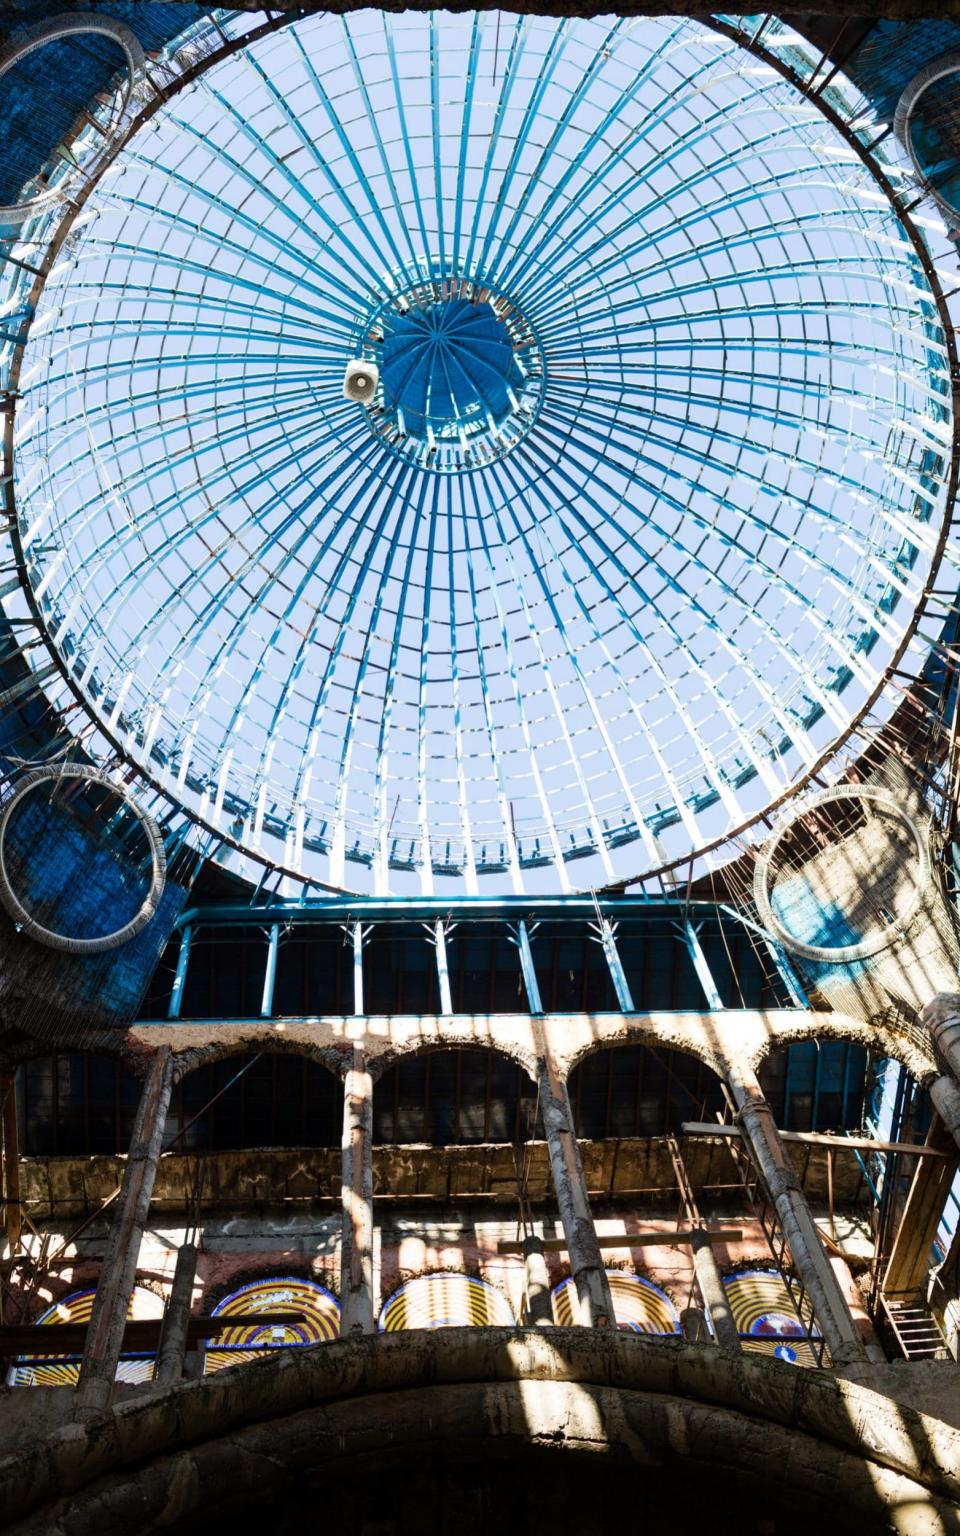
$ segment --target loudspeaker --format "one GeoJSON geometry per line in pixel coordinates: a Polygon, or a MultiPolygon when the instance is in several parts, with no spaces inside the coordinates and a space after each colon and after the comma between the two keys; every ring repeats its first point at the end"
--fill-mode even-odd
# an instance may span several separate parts
{"type": "Polygon", "coordinates": [[[379,371],[376,365],[356,358],[347,364],[344,378],[343,391],[345,398],[354,402],[367,405],[373,401],[379,380],[379,371]]]}

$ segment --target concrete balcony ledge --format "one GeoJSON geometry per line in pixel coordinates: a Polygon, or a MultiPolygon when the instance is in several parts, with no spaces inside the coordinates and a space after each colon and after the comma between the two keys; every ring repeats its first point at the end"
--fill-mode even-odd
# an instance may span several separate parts
{"type": "MultiPolygon", "coordinates": [[[[412,1469],[469,1464],[544,1462],[568,1479],[571,1466],[630,1479],[631,1497],[678,1500],[673,1531],[693,1530],[680,1508],[685,1497],[744,1500],[770,1517],[768,1529],[793,1533],[817,1519],[824,1530],[960,1533],[960,1430],[852,1381],[757,1356],[737,1356],[682,1341],[584,1330],[454,1329],[350,1338],[261,1360],[119,1403],[103,1415],[44,1433],[0,1461],[0,1528],[24,1536],[102,1536],[106,1533],[191,1532],[207,1519],[272,1517],[294,1489],[355,1498],[381,1474],[397,1487],[412,1469]]],[[[386,1522],[384,1531],[412,1529],[386,1522]]]]}

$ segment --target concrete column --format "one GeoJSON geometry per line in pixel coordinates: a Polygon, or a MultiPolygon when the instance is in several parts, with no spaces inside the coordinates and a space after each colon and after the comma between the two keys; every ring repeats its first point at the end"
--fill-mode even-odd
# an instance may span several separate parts
{"type": "Polygon", "coordinates": [[[930,1098],[945,1129],[952,1137],[956,1144],[960,1149],[960,1085],[951,1077],[944,1075],[933,1080],[928,1086],[930,1098]]]}
{"type": "Polygon", "coordinates": [[[11,1073],[0,1076],[0,1099],[2,1103],[2,1168],[2,1183],[0,1189],[4,1203],[4,1217],[7,1243],[11,1256],[19,1249],[22,1226],[22,1214],[20,1188],[19,1141],[17,1118],[15,1075],[11,1073]]]}
{"type": "Polygon", "coordinates": [[[712,1327],[717,1344],[723,1348],[738,1351],[742,1348],[737,1326],[734,1321],[709,1235],[704,1229],[694,1232],[692,1243],[694,1269],[701,1297],[712,1327]]]}
{"type": "Polygon", "coordinates": [[[835,1274],[825,1254],[805,1197],[778,1131],[772,1111],[751,1071],[731,1070],[730,1085],[737,1104],[744,1137],[779,1218],[796,1271],[803,1281],[832,1361],[836,1366],[866,1360],[865,1348],[835,1274]]]}
{"type": "Polygon", "coordinates": [[[374,1333],[373,1262],[373,1177],[372,1154],[373,1118],[373,1086],[362,1049],[356,1047],[345,1080],[342,1152],[341,1323],[341,1335],[374,1333]]]}
{"type": "Polygon", "coordinates": [[[531,1233],[523,1239],[523,1249],[525,1268],[526,1310],[526,1324],[534,1326],[552,1326],[554,1322],[551,1291],[542,1238],[531,1233]]]}
{"type": "Polygon", "coordinates": [[[615,1327],[614,1313],[609,1287],[592,1217],[568,1093],[551,1058],[547,1053],[539,1061],[540,1101],[552,1175],[571,1268],[578,1296],[581,1322],[590,1327],[615,1327]]]}
{"type": "Polygon", "coordinates": [[[163,1320],[154,1381],[157,1386],[164,1387],[179,1381],[183,1374],[189,1318],[191,1312],[198,1251],[195,1243],[183,1243],[178,1251],[172,1285],[163,1320]]]}
{"type": "Polygon", "coordinates": [[[143,1233],[153,1191],[172,1086],[172,1054],[169,1046],[163,1046],[153,1056],[140,1100],[119,1198],[110,1229],[86,1340],[76,1401],[77,1415],[83,1418],[106,1410],[111,1399],[143,1233]]]}

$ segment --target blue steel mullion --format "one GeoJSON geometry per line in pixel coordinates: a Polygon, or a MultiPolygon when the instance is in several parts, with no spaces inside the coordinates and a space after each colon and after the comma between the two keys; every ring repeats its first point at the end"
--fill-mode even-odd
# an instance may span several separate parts
{"type": "MultiPolygon", "coordinates": [[[[737,514],[744,523],[752,524],[765,532],[768,537],[778,534],[776,542],[781,543],[811,566],[820,568],[830,584],[835,585],[855,606],[870,627],[879,622],[876,612],[858,600],[849,585],[841,587],[833,565],[826,559],[815,555],[793,540],[782,530],[775,530],[749,509],[733,503],[727,504],[711,492],[718,506],[737,514]]],[[[694,513],[692,507],[689,514],[734,550],[738,547],[736,537],[722,533],[718,525],[705,519],[702,513],[694,513]]],[[[688,457],[707,466],[712,462],[708,453],[698,453],[688,447],[685,451],[688,457]]],[[[606,419],[597,412],[589,412],[579,409],[575,418],[578,423],[593,416],[599,423],[606,419]]],[[[762,489],[760,480],[741,467],[739,473],[740,480],[756,482],[758,490],[762,489]]],[[[771,579],[777,580],[778,568],[767,565],[754,556],[754,563],[760,564],[766,574],[773,574],[771,579]]],[[[635,452],[634,457],[654,468],[656,463],[652,456],[635,452]]],[[[815,516],[820,510],[814,503],[804,503],[802,508],[815,516]]],[[[648,433],[648,441],[652,444],[668,441],[655,433],[648,433]]],[[[694,484],[687,476],[676,475],[678,479],[694,484]]],[[[648,483],[633,476],[645,489],[648,483]]],[[[789,502],[794,499],[784,493],[783,500],[789,502]]],[[[545,411],[543,419],[545,423],[549,418],[545,411]]],[[[828,521],[826,514],[820,513],[824,521],[828,521]]],[[[728,592],[735,592],[736,588],[727,588],[728,592]]],[[[540,430],[548,430],[545,424],[540,430]]],[[[562,420],[562,411],[558,415],[562,420]]]]}
{"type": "MultiPolygon", "coordinates": [[[[438,29],[432,11],[428,19],[428,58],[430,89],[430,113],[433,156],[434,201],[437,225],[437,275],[443,275],[446,269],[444,200],[443,195],[443,165],[439,99],[441,87],[438,29]]],[[[431,263],[431,276],[435,275],[431,263]]]]}
{"type": "MultiPolygon", "coordinates": [[[[662,207],[668,206],[668,195],[660,192],[650,203],[631,210],[622,223],[607,232],[607,240],[615,239],[623,231],[638,227],[641,231],[633,245],[619,248],[620,256],[638,256],[651,241],[649,232],[654,214],[662,207]]],[[[713,208],[738,208],[763,199],[764,181],[755,185],[751,179],[750,190],[731,197],[729,187],[718,186],[715,202],[706,197],[684,223],[685,228],[710,217],[713,208]]],[[[694,170],[676,180],[680,189],[699,199],[699,186],[715,177],[717,165],[727,166],[736,165],[736,158],[724,153],[723,158],[710,161],[696,160],[694,170]]],[[[714,129],[712,124],[705,128],[699,124],[694,135],[675,139],[668,162],[673,162],[680,150],[692,154],[698,142],[712,145],[715,141],[714,129]]],[[[596,246],[577,247],[577,258],[588,263],[592,281],[596,281],[606,266],[618,264],[612,257],[598,261],[594,260],[596,253],[608,249],[607,241],[598,238],[596,246]]],[[[781,138],[791,138],[794,131],[792,123],[782,123],[757,139],[744,141],[741,152],[749,153],[763,146],[775,145],[781,138]]],[[[599,222],[599,209],[578,224],[578,239],[599,222]]],[[[791,169],[782,173],[770,172],[768,184],[775,187],[782,178],[795,182],[795,172],[791,169]]],[[[754,111],[765,115],[768,110],[765,102],[752,98],[749,111],[742,114],[745,119],[754,111]]],[[[605,211],[623,201],[622,195],[610,194],[607,203],[599,205],[605,211]]],[[[810,147],[810,171],[818,170],[814,147],[810,147]]],[[[566,278],[568,269],[559,266],[554,270],[558,281],[566,278]]],[[[561,223],[576,213],[575,207],[564,213],[561,223]]],[[[531,291],[533,303],[538,291],[535,286],[531,291]]],[[[654,169],[656,160],[648,163],[654,169]]],[[[637,173],[642,178],[644,167],[637,173]]]]}
{"type": "MultiPolygon", "coordinates": [[[[525,106],[520,123],[511,138],[511,151],[509,160],[501,176],[477,260],[478,269],[499,276],[496,256],[491,258],[490,249],[494,243],[501,212],[508,205],[511,186],[530,136],[536,124],[537,109],[563,56],[569,28],[566,20],[561,20],[540,63],[534,88],[525,106]]],[[[508,91],[508,79],[505,75],[503,90],[508,91]]]]}
{"type": "MultiPolygon", "coordinates": [[[[659,617],[661,623],[666,625],[675,641],[688,657],[690,664],[702,679],[721,710],[739,733],[739,723],[731,706],[708,672],[703,669],[681,634],[661,611],[659,617]]],[[[578,548],[581,558],[587,561],[585,535],[600,545],[606,559],[630,581],[629,572],[612,550],[601,538],[597,527],[591,526],[576,509],[576,500],[572,500],[563,508],[574,520],[582,525],[580,542],[578,548]]],[[[642,645],[646,646],[646,641],[611,586],[603,578],[599,568],[591,563],[591,571],[605,586],[612,600],[617,602],[626,621],[633,628],[635,636],[642,645]]],[[[612,519],[594,500],[577,487],[578,497],[599,514],[601,525],[609,521],[622,540],[624,536],[622,529],[617,528],[612,519]]],[[[701,607],[668,572],[660,569],[661,578],[690,606],[697,610],[701,607]]],[[[751,745],[749,739],[741,734],[741,743],[753,762],[756,770],[762,776],[766,770],[751,745]]],[[[552,511],[559,525],[569,538],[569,531],[557,508],[553,506],[552,511]]],[[[649,557],[637,545],[634,539],[628,535],[625,541],[635,546],[646,561],[649,557]]],[[[708,613],[705,617],[708,629],[717,629],[714,621],[708,613]]],[[[558,464],[554,473],[561,478],[569,478],[558,464]]],[[[532,443],[529,438],[522,450],[533,453],[532,443]]],[[[744,661],[749,669],[752,665],[745,656],[744,661]]],[[[662,534],[663,530],[657,527],[657,531],[662,534]]],[[[549,462],[544,454],[544,463],[549,462]]]]}
{"type": "MultiPolygon", "coordinates": [[[[601,818],[594,805],[586,777],[578,758],[559,699],[549,660],[541,640],[522,582],[517,581],[517,598],[527,626],[529,637],[534,647],[563,741],[586,809],[597,851],[608,875],[613,878],[613,871],[601,818]]],[[[491,507],[492,516],[508,562],[512,569],[516,570],[513,555],[497,507],[491,507]]],[[[491,466],[491,473],[498,479],[500,471],[506,472],[503,464],[491,466]]],[[[503,497],[503,506],[509,506],[509,497],[503,497]]],[[[560,635],[566,640],[565,632],[561,622],[560,635]]]]}
{"type": "MultiPolygon", "coordinates": [[[[396,497],[399,507],[384,555],[383,570],[376,588],[370,621],[365,634],[353,689],[353,695],[343,735],[332,817],[337,836],[344,824],[345,810],[349,788],[348,779],[355,733],[379,615],[383,605],[395,555],[411,504],[410,490],[405,486],[402,493],[398,492],[396,497]]],[[[373,556],[378,550],[378,540],[371,536],[363,560],[357,586],[361,587],[372,570],[373,556]]],[[[410,468],[404,477],[410,483],[413,479],[413,472],[410,468]]],[[[393,512],[394,508],[388,501],[386,511],[393,512]]]]}
{"type": "MultiPolygon", "coordinates": [[[[476,893],[476,867],[471,835],[471,827],[463,748],[462,713],[459,648],[457,642],[457,612],[455,599],[453,517],[453,489],[448,481],[445,486],[446,500],[448,575],[450,597],[449,612],[449,636],[454,716],[454,734],[457,774],[458,803],[466,869],[466,882],[469,895],[476,893]]],[[[439,485],[435,494],[439,496],[439,485]]]]}
{"type": "MultiPolygon", "coordinates": [[[[491,596],[496,608],[501,644],[507,664],[514,704],[547,833],[553,850],[555,868],[563,890],[569,890],[569,882],[557,831],[536,757],[516,659],[510,640],[507,622],[495,581],[496,567],[488,541],[486,523],[478,504],[475,477],[471,476],[466,484],[473,502],[482,550],[491,578],[491,596]]],[[[468,549],[471,521],[468,517],[463,523],[468,549]]]]}
{"type": "Polygon", "coordinates": [[[393,208],[406,242],[409,262],[401,257],[398,262],[410,281],[415,277],[418,271],[416,254],[408,223],[402,215],[402,201],[378,123],[378,115],[373,107],[350,27],[349,15],[341,15],[340,24],[351,61],[354,79],[364,104],[372,135],[377,146],[378,156],[390,194],[393,208]]]}
{"type": "MultiPolygon", "coordinates": [[[[370,185],[360,160],[303,45],[295,28],[291,35],[318,99],[323,106],[330,124],[364,193],[364,198],[371,215],[382,232],[398,266],[404,271],[408,270],[379,202],[370,185]]],[[[328,162],[318,153],[313,138],[304,132],[300,118],[289,113],[284,99],[257,60],[248,53],[243,56],[255,69],[273,98],[285,111],[287,120],[340,200],[362,227],[363,221],[341,184],[334,179],[328,162]]],[[[368,120],[373,124],[373,116],[368,106],[368,120]]]]}
{"type": "MultiPolygon", "coordinates": [[[[513,525],[527,555],[530,569],[550,610],[558,633],[564,640],[569,660],[611,761],[631,813],[644,837],[649,839],[649,851],[655,856],[656,850],[606,724],[579,660],[576,646],[572,644],[551,589],[546,581],[542,566],[514,510],[516,502],[524,504],[531,518],[531,524],[541,536],[550,537],[542,519],[538,520],[507,461],[502,468],[513,484],[514,495],[505,502],[513,525]]],[[[605,649],[605,643],[589,604],[585,601],[559,553],[553,548],[553,554],[581,615],[590,627],[595,642],[605,649]]],[[[715,780],[717,789],[728,809],[740,811],[733,792],[713,771],[712,760],[701,752],[707,770],[715,780]]],[[[607,660],[621,688],[628,706],[632,706],[632,695],[612,657],[607,660]]],[[[658,666],[647,645],[637,635],[638,642],[648,660],[656,669],[662,681],[669,687],[666,676],[658,666]]],[[[618,608],[623,618],[629,623],[625,608],[608,586],[607,595],[618,608]]],[[[602,586],[606,585],[581,546],[580,554],[602,586]]],[[[641,710],[634,712],[652,750],[656,750],[646,730],[641,710]]]]}
{"type": "Polygon", "coordinates": [[[429,820],[429,796],[427,776],[429,727],[428,722],[427,703],[429,684],[429,665],[430,611],[437,533],[439,522],[438,507],[439,493],[435,487],[430,506],[421,616],[417,706],[417,826],[420,839],[420,874],[421,890],[426,894],[433,894],[432,850],[429,820]]]}
{"type": "Polygon", "coordinates": [[[451,252],[451,269],[454,275],[460,275],[463,269],[460,256],[463,218],[464,214],[464,190],[470,135],[470,125],[482,48],[485,13],[478,11],[473,17],[469,50],[465,72],[466,76],[463,108],[460,132],[451,252]]]}
{"type": "MultiPolygon", "coordinates": [[[[473,619],[475,645],[486,729],[491,761],[496,779],[500,812],[504,839],[509,850],[511,881],[515,892],[520,893],[523,885],[517,842],[510,812],[510,797],[502,757],[499,749],[496,725],[493,716],[484,647],[482,639],[473,555],[469,540],[469,520],[464,514],[463,523],[465,531],[465,560],[470,593],[470,607],[473,619]]],[[[461,510],[465,513],[461,486],[461,510]]]]}
{"type": "MultiPolygon", "coordinates": [[[[339,660],[350,634],[349,622],[365,588],[365,581],[373,554],[391,513],[390,494],[395,491],[399,498],[404,479],[409,479],[407,467],[387,457],[381,450],[369,472],[369,481],[358,486],[336,525],[326,536],[320,554],[331,548],[340,526],[353,521],[354,526],[346,548],[341,554],[337,569],[328,581],[324,597],[318,605],[313,624],[302,640],[298,657],[276,707],[267,742],[272,741],[279,727],[288,694],[299,677],[318,625],[329,604],[337,595],[339,574],[346,566],[363,534],[368,534],[367,550],[360,562],[360,573],[351,587],[349,600],[320,677],[293,793],[294,802],[300,797],[304,776],[309,770],[307,760],[310,744],[317,737],[339,660]],[[363,502],[371,483],[384,492],[379,514],[375,514],[373,502],[363,502]],[[365,508],[364,515],[354,518],[353,514],[362,504],[365,508]]],[[[256,772],[258,780],[263,768],[262,756],[256,772]]]]}
{"type": "MultiPolygon", "coordinates": [[[[141,541],[137,530],[130,530],[124,535],[108,535],[93,555],[105,552],[113,556],[128,544],[135,546],[141,541]]],[[[195,522],[188,522],[169,542],[168,548],[172,549],[189,540],[199,527],[217,519],[217,508],[207,510],[202,518],[195,522]]],[[[147,556],[135,564],[115,590],[115,600],[121,600],[124,588],[137,582],[147,556]]],[[[154,516],[140,524],[140,529],[162,521],[170,510],[168,502],[155,505],[154,516]]],[[[274,464],[269,472],[258,473],[245,482],[244,489],[251,489],[277,471],[274,464]]],[[[85,579],[80,585],[81,596],[92,582],[96,572],[92,556],[86,567],[85,579]]],[[[305,438],[313,435],[313,415],[301,432],[305,438]]],[[[300,456],[290,445],[292,450],[286,462],[295,462],[300,456]]],[[[255,512],[250,519],[251,525],[257,525],[258,516],[255,512]]],[[[318,450],[320,458],[326,454],[325,445],[318,450]]],[[[230,469],[225,468],[221,475],[226,478],[230,469]]],[[[194,572],[194,579],[199,579],[201,572],[194,572]]],[[[182,498],[177,497],[173,503],[175,507],[182,498]]],[[[85,628],[78,633],[81,640],[85,632],[85,628]]],[[[212,477],[208,484],[213,484],[218,477],[212,477]]],[[[290,514],[290,521],[294,519],[295,514],[290,514]]],[[[155,615],[148,617],[149,624],[155,615]]],[[[178,589],[178,596],[182,594],[182,589],[178,589]]],[[[184,636],[185,641],[193,636],[184,636]]]]}
{"type": "MultiPolygon", "coordinates": [[[[388,828],[387,790],[388,776],[388,750],[403,629],[414,561],[418,549],[415,534],[424,516],[424,508],[428,487],[427,477],[421,475],[417,495],[411,486],[410,504],[413,508],[413,521],[409,536],[407,552],[403,567],[390,647],[389,659],[385,673],[383,698],[377,740],[374,797],[374,818],[377,840],[380,845],[378,876],[385,889],[389,854],[387,846],[388,828]]],[[[391,574],[385,567],[385,580],[391,574]]]]}
{"type": "MultiPolygon", "coordinates": [[[[343,222],[334,218],[308,190],[304,182],[290,171],[285,162],[253,127],[248,119],[239,115],[234,104],[208,85],[209,94],[220,103],[227,115],[237,124],[240,134],[302,200],[335,242],[340,242],[361,270],[367,273],[372,286],[376,289],[378,282],[377,270],[355,242],[347,234],[343,222]]],[[[293,222],[293,215],[284,202],[269,189],[264,178],[251,173],[245,164],[217,144],[217,156],[253,190],[271,202],[276,212],[293,222]]],[[[282,244],[284,249],[295,249],[263,225],[247,219],[234,208],[230,216],[243,224],[250,224],[254,233],[269,243],[282,244]]],[[[210,140],[192,124],[172,115],[171,119],[188,136],[208,144],[210,140]]],[[[337,195],[341,195],[337,184],[325,166],[328,181],[337,195]]],[[[331,282],[335,282],[328,268],[324,274],[331,282]]],[[[347,203],[350,212],[356,217],[356,211],[347,203]]],[[[350,291],[343,284],[345,293],[350,291]]]]}
{"type": "MultiPolygon", "coordinates": [[[[639,476],[628,475],[638,487],[652,493],[655,502],[659,500],[685,516],[693,516],[712,534],[735,551],[738,547],[735,540],[716,525],[708,522],[692,508],[662,487],[658,488],[639,476]]],[[[863,663],[853,652],[844,649],[834,630],[812,609],[808,615],[843,662],[870,687],[876,684],[876,676],[871,679],[863,670],[863,663]]],[[[802,593],[775,568],[755,559],[772,583],[794,599],[803,611],[809,609],[802,593]]],[[[693,609],[704,615],[707,626],[715,632],[720,642],[724,639],[713,617],[706,612],[693,596],[666,574],[662,573],[672,588],[693,609]]],[[[578,487],[579,498],[589,503],[605,522],[611,521],[609,513],[600,508],[594,498],[587,497],[578,487]]],[[[709,571],[709,579],[718,581],[732,600],[741,601],[734,589],[722,582],[715,572],[709,571]]],[[[767,632],[780,650],[787,651],[787,643],[772,628],[767,632]]],[[[647,514],[644,521],[663,537],[669,537],[652,516],[647,514]]],[[[544,417],[540,418],[537,434],[550,435],[544,417]]],[[[688,551],[689,563],[705,569],[697,557],[688,551]]],[[[559,478],[572,479],[558,464],[554,472],[559,478]]],[[[639,448],[635,456],[642,462],[649,461],[639,448]]],[[[532,441],[531,436],[522,447],[530,452],[532,441]]],[[[584,531],[596,538],[595,530],[587,526],[584,531]]],[[[545,462],[556,463],[555,456],[552,461],[544,450],[545,462]]],[[[628,534],[627,541],[637,548],[636,541],[628,534]]],[[[656,467],[654,460],[649,458],[651,469],[656,467]]],[[[639,551],[645,560],[649,558],[645,551],[639,551]]],[[[573,512],[574,516],[583,521],[578,513],[573,512]]],[[[732,508],[739,516],[740,508],[732,508]]]]}
{"type": "MultiPolygon", "coordinates": [[[[184,450],[174,458],[158,459],[146,469],[126,478],[125,486],[134,489],[148,486],[156,476],[172,466],[177,467],[190,463],[195,450],[184,450]]],[[[150,516],[140,522],[141,531],[154,527],[173,509],[183,504],[183,492],[154,503],[150,516]]],[[[230,481],[230,487],[234,492],[251,490],[268,480],[278,467],[274,465],[268,470],[258,470],[243,481],[230,481]]],[[[129,531],[117,541],[116,535],[106,535],[97,552],[107,549],[114,553],[128,544],[137,544],[137,532],[129,531]]],[[[259,444],[261,458],[274,443],[292,447],[285,429],[280,435],[259,444]]],[[[234,430],[218,437],[218,445],[243,440],[246,434],[242,423],[234,430]]],[[[216,518],[216,510],[208,510],[202,518],[182,530],[179,539],[185,539],[190,531],[216,518]]],[[[231,467],[227,465],[210,477],[207,484],[213,488],[230,477],[231,467]]],[[[301,430],[303,436],[315,430],[316,410],[297,414],[309,416],[308,422],[301,430]]],[[[82,510],[96,510],[100,498],[92,496],[82,510]]],[[[318,451],[322,455],[328,451],[325,443],[321,443],[318,451]]],[[[292,451],[288,462],[293,462],[298,455],[292,451]]],[[[91,572],[85,569],[86,580],[90,580],[91,572]]]]}
{"type": "MultiPolygon", "coordinates": [[[[502,262],[503,253],[508,250],[534,187],[539,185],[543,173],[562,140],[563,135],[581,105],[588,97],[597,74],[602,71],[607,54],[612,54],[624,23],[618,19],[603,38],[596,50],[590,67],[582,73],[575,88],[567,97],[563,110],[555,120],[546,143],[542,148],[537,163],[527,177],[526,186],[518,199],[509,223],[498,239],[497,252],[487,261],[485,249],[482,258],[505,287],[515,282],[509,267],[502,262]]],[[[531,97],[529,112],[531,119],[535,116],[541,99],[550,85],[553,71],[562,60],[562,48],[556,59],[551,59],[550,70],[540,72],[537,89],[531,97]]],[[[574,161],[574,170],[578,170],[583,163],[587,152],[612,120],[609,111],[607,117],[580,146],[574,161]]],[[[510,170],[511,178],[530,131],[525,119],[510,170]]],[[[491,222],[490,237],[494,234],[498,219],[491,222]]],[[[644,77],[642,72],[634,84],[637,89],[644,77]]],[[[506,196],[502,196],[498,207],[507,204],[506,196]]],[[[549,236],[549,225],[544,232],[549,236]]]]}
{"type": "Polygon", "coordinates": [[[382,16],[384,35],[403,145],[405,163],[422,243],[423,262],[430,264],[430,245],[419,190],[419,176],[414,163],[397,61],[392,19],[389,13],[384,12],[382,16]]]}
{"type": "MultiPolygon", "coordinates": [[[[569,166],[552,186],[550,193],[538,211],[538,219],[543,222],[545,243],[557,237],[564,221],[546,222],[569,184],[580,172],[585,162],[587,148],[592,149],[615,125],[618,116],[632,101],[649,78],[654,66],[660,62],[662,51],[670,46],[666,38],[661,48],[652,50],[639,69],[583,143],[569,166]]],[[[524,258],[518,267],[508,265],[501,269],[501,280],[508,285],[517,285],[531,265],[532,253],[521,244],[515,248],[524,258]]],[[[625,145],[599,163],[595,175],[604,178],[628,151],[625,145]]],[[[610,33],[602,46],[614,51],[614,44],[624,34],[619,26],[610,33]]],[[[584,194],[572,196],[567,206],[572,213],[579,204],[584,194]]],[[[636,147],[637,135],[632,134],[629,141],[630,152],[636,147]]],[[[571,110],[575,99],[582,97],[582,90],[571,100],[567,111],[571,110]]],[[[507,234],[512,235],[513,223],[507,234]]],[[[665,99],[670,103],[672,96],[665,99]]]]}
{"type": "Polygon", "coordinates": [[[469,273],[478,266],[474,254],[477,241],[480,237],[480,227],[483,210],[488,206],[488,189],[497,151],[503,134],[505,118],[513,91],[519,76],[519,68],[530,33],[530,19],[524,15],[512,16],[504,14],[498,18],[500,23],[512,24],[514,29],[507,55],[503,78],[497,100],[493,127],[489,137],[477,195],[465,261],[465,270],[469,273]]]}

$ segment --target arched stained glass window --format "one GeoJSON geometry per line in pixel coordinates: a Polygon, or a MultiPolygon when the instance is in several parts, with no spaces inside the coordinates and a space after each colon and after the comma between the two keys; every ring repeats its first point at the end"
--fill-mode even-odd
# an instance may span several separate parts
{"type": "MultiPolygon", "coordinates": [[[[606,1273],[613,1303],[616,1325],[619,1330],[652,1334],[672,1334],[681,1332],[677,1311],[666,1292],[646,1277],[610,1268],[606,1273]]],[[[577,1320],[575,1280],[570,1276],[555,1287],[552,1294],[555,1321],[561,1326],[573,1326],[577,1320]]]]}
{"type": "MultiPolygon", "coordinates": [[[[767,1354],[790,1363],[815,1366],[818,1362],[787,1286],[778,1271],[767,1269],[751,1269],[724,1277],[724,1283],[733,1318],[741,1335],[742,1347],[748,1351],[767,1354]]],[[[808,1306],[805,1312],[805,1322],[810,1328],[812,1316],[808,1306]]],[[[819,1331],[811,1327],[812,1336],[819,1341],[819,1331]]]]}
{"type": "MultiPolygon", "coordinates": [[[[84,1325],[89,1324],[96,1290],[88,1289],[71,1293],[52,1305],[37,1321],[38,1328],[50,1329],[49,1354],[33,1353],[19,1357],[13,1373],[13,1386],[77,1386],[82,1351],[57,1353],[55,1329],[60,1324],[84,1325]]],[[[143,1383],[153,1379],[154,1357],[152,1353],[123,1354],[117,1369],[116,1381],[131,1383],[143,1383]]],[[[162,1298],[152,1291],[138,1285],[132,1293],[127,1315],[130,1320],[144,1320],[161,1319],[165,1305],[162,1298]]]]}
{"type": "Polygon", "coordinates": [[[259,1357],[277,1348],[301,1347],[338,1338],[340,1330],[340,1305],[334,1294],[317,1282],[297,1277],[270,1277],[248,1283],[223,1299],[212,1310],[211,1316],[236,1318],[238,1323],[205,1344],[204,1374],[259,1357]],[[276,1313],[276,1321],[245,1325],[242,1320],[245,1315],[263,1316],[276,1313]],[[293,1314],[299,1314],[299,1320],[293,1321],[293,1314]]]}
{"type": "Polygon", "coordinates": [[[509,1302],[500,1290],[480,1278],[453,1272],[439,1272],[415,1277],[397,1288],[383,1305],[378,1323],[381,1332],[468,1326],[515,1326],[516,1320],[509,1302]]]}

